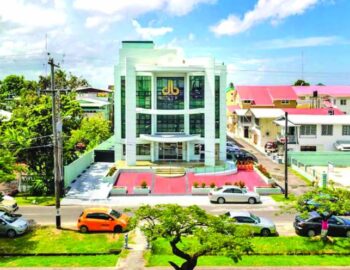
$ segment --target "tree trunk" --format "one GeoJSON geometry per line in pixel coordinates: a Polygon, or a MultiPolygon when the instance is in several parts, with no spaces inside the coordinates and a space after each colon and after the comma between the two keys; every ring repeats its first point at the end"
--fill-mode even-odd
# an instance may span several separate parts
{"type": "Polygon", "coordinates": [[[171,244],[173,254],[185,260],[185,262],[180,266],[179,266],[173,262],[169,261],[169,264],[176,270],[192,270],[196,267],[198,258],[198,255],[192,256],[184,252],[177,247],[177,243],[180,242],[181,239],[179,235],[178,235],[171,241],[170,242],[170,246],[171,244]]]}
{"type": "Polygon", "coordinates": [[[197,258],[192,258],[188,260],[187,260],[180,266],[177,265],[173,262],[169,261],[169,264],[172,265],[175,270],[191,270],[195,269],[195,268],[197,264],[197,258]]]}

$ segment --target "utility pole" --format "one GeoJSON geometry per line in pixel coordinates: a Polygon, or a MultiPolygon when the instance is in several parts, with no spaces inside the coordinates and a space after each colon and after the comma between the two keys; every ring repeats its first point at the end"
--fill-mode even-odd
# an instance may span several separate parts
{"type": "Polygon", "coordinates": [[[56,228],[61,228],[60,200],[60,187],[61,177],[62,173],[60,167],[61,167],[60,162],[60,155],[59,142],[61,141],[60,137],[62,133],[57,131],[62,131],[62,125],[58,125],[59,116],[59,112],[57,112],[57,107],[59,110],[59,94],[57,97],[57,93],[55,89],[54,74],[54,68],[60,66],[54,63],[54,59],[50,57],[48,63],[51,68],[51,80],[52,102],[52,117],[53,139],[53,145],[54,167],[54,172],[55,194],[56,218],[56,228]]]}
{"type": "Polygon", "coordinates": [[[285,112],[285,159],[284,161],[285,165],[285,198],[288,199],[288,112],[285,112]]]}

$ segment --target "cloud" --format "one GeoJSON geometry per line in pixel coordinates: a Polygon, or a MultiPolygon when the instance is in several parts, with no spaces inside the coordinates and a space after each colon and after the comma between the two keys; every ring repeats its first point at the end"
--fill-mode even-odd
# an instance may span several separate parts
{"type": "Polygon", "coordinates": [[[213,4],[218,0],[140,0],[129,0],[125,1],[117,0],[75,0],[73,4],[73,8],[94,14],[94,17],[88,17],[85,24],[87,28],[95,27],[99,27],[122,19],[131,18],[136,18],[139,16],[150,12],[159,11],[163,12],[169,15],[178,16],[182,16],[187,14],[193,10],[197,6],[201,4],[213,4]]]}
{"type": "Polygon", "coordinates": [[[251,10],[245,13],[242,19],[235,15],[231,14],[227,18],[222,20],[215,25],[211,26],[210,29],[213,32],[218,36],[227,35],[235,35],[244,32],[257,24],[262,23],[260,22],[268,21],[274,24],[278,23],[281,20],[288,17],[302,14],[308,9],[314,6],[322,0],[258,0],[258,1],[253,10],[251,10]]]}
{"type": "Polygon", "coordinates": [[[6,29],[11,29],[11,31],[17,34],[22,33],[20,34],[27,33],[36,31],[39,29],[49,29],[53,27],[65,25],[67,19],[66,15],[64,11],[65,6],[63,1],[56,0],[51,6],[46,5],[45,3],[41,4],[33,4],[33,3],[16,0],[6,1],[6,8],[0,8],[0,25],[2,24],[6,25],[6,29]]]}
{"type": "Polygon", "coordinates": [[[157,27],[159,28],[153,27],[143,27],[135,20],[133,20],[132,23],[137,33],[144,39],[151,39],[154,37],[162,36],[173,31],[173,28],[169,27],[157,27]]]}
{"type": "Polygon", "coordinates": [[[342,43],[345,42],[343,39],[337,36],[318,36],[318,37],[296,38],[275,39],[266,41],[259,42],[256,46],[262,49],[278,49],[295,48],[310,47],[325,46],[329,46],[342,43]]]}

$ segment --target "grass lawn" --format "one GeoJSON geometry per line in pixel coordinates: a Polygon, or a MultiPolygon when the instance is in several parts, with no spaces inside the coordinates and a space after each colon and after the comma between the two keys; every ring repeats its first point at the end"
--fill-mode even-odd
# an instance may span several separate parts
{"type": "Polygon", "coordinates": [[[51,206],[55,205],[55,197],[53,196],[28,196],[16,195],[18,196],[14,197],[16,201],[19,206],[30,205],[51,206]]]}
{"type": "Polygon", "coordinates": [[[52,256],[40,257],[36,256],[26,257],[0,257],[0,267],[95,267],[111,267],[115,266],[119,255],[99,255],[97,256],[52,256]]]}
{"type": "Polygon", "coordinates": [[[312,186],[312,182],[307,178],[295,170],[289,167],[289,170],[296,176],[305,182],[308,186],[312,186]]]}
{"type": "MultiPolygon", "coordinates": [[[[31,254],[40,253],[97,253],[108,252],[111,250],[117,250],[122,248],[123,242],[123,235],[110,233],[98,233],[82,234],[77,231],[69,230],[58,230],[53,227],[40,227],[34,230],[14,239],[10,239],[3,237],[0,238],[0,253],[13,253],[20,254],[27,253],[31,254]]],[[[114,266],[119,256],[120,255],[100,255],[96,256],[55,256],[41,257],[14,257],[0,258],[0,266],[35,266],[39,265],[44,266],[114,266]]]]}
{"type": "MultiPolygon", "coordinates": [[[[346,253],[350,251],[350,239],[342,238],[336,238],[334,244],[328,244],[324,245],[321,241],[311,239],[303,237],[294,236],[292,237],[269,237],[271,238],[256,237],[252,239],[253,248],[256,253],[270,253],[275,255],[250,255],[243,256],[243,260],[236,264],[229,258],[221,256],[205,256],[199,259],[199,265],[204,266],[228,266],[232,265],[243,266],[280,266],[289,265],[293,266],[302,265],[350,265],[350,256],[315,255],[276,255],[282,253],[297,252],[316,252],[333,253],[331,252],[346,253]]],[[[152,250],[153,254],[149,253],[145,255],[148,262],[148,266],[167,266],[169,260],[180,263],[182,260],[172,254],[169,243],[163,239],[159,239],[153,243],[152,250]]],[[[190,250],[191,242],[188,238],[183,241],[182,247],[188,247],[190,250]]]]}
{"type": "Polygon", "coordinates": [[[269,195],[277,202],[281,202],[285,203],[288,202],[286,203],[290,202],[288,203],[293,202],[295,202],[297,199],[295,195],[290,193],[289,195],[288,193],[288,199],[286,199],[284,194],[275,194],[269,195]]]}

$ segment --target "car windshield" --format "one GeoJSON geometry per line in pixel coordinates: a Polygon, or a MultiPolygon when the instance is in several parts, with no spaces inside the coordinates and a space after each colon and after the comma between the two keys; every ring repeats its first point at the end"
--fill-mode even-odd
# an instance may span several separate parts
{"type": "Polygon", "coordinates": [[[250,214],[250,217],[259,223],[260,223],[260,218],[252,214],[250,214]]]}
{"type": "Polygon", "coordinates": [[[120,213],[114,210],[111,210],[110,215],[111,215],[116,218],[118,218],[122,215],[120,213]]]}
{"type": "Polygon", "coordinates": [[[12,222],[16,221],[17,218],[9,216],[10,215],[4,214],[2,217],[2,219],[9,223],[14,223],[12,222]]]}

